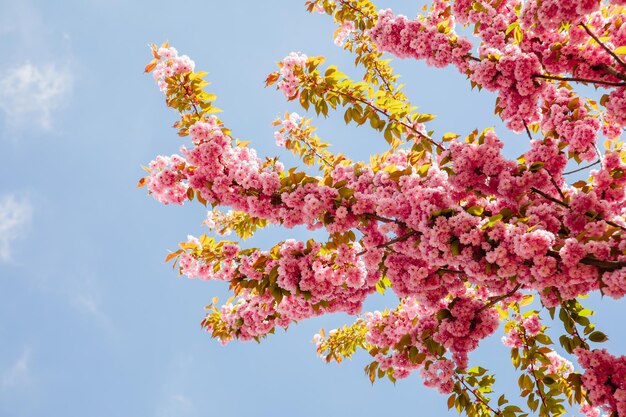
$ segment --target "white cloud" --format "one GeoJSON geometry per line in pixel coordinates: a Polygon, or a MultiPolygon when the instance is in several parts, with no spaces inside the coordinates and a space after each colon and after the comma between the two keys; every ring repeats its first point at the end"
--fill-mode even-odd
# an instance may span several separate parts
{"type": "Polygon", "coordinates": [[[182,415],[187,415],[193,411],[193,404],[192,400],[188,397],[182,394],[177,393],[170,395],[164,399],[157,409],[157,417],[179,417],[182,415]]]}
{"type": "Polygon", "coordinates": [[[77,294],[70,294],[74,306],[86,317],[94,323],[97,324],[108,333],[109,337],[118,337],[116,328],[107,314],[102,308],[98,299],[94,293],[79,293],[77,294]]]}
{"type": "Polygon", "coordinates": [[[189,392],[189,377],[193,367],[193,357],[186,353],[175,356],[170,363],[163,377],[164,382],[161,387],[161,391],[156,404],[156,417],[178,417],[196,415],[193,399],[189,396],[182,393],[189,392]]]}
{"type": "Polygon", "coordinates": [[[0,108],[4,113],[9,126],[15,127],[30,126],[33,121],[42,129],[50,131],[53,127],[53,112],[65,104],[72,87],[73,79],[72,74],[68,68],[58,68],[54,63],[39,67],[32,64],[27,63],[3,72],[0,79],[0,108]]]}
{"type": "Polygon", "coordinates": [[[19,358],[7,369],[0,374],[0,390],[4,391],[5,390],[18,387],[29,383],[30,379],[29,360],[30,362],[30,349],[27,348],[23,350],[19,358]]]}
{"type": "Polygon", "coordinates": [[[11,245],[13,241],[21,237],[30,223],[32,215],[32,207],[28,201],[24,200],[18,200],[14,195],[10,194],[0,198],[0,262],[5,262],[10,260],[11,256],[11,245]]]}

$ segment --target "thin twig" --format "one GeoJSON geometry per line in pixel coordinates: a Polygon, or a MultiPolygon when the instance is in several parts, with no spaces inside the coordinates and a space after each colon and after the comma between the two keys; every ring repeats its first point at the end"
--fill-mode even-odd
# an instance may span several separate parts
{"type": "Polygon", "coordinates": [[[626,86],[626,82],[616,82],[600,80],[591,79],[576,77],[565,77],[555,76],[543,74],[535,74],[531,76],[534,78],[539,78],[560,81],[568,81],[598,84],[613,86],[626,86]]]}
{"type": "Polygon", "coordinates": [[[387,80],[386,77],[383,76],[379,68],[378,67],[376,59],[374,61],[374,67],[376,72],[385,85],[388,92],[391,93],[393,92],[393,88],[387,80]]]}
{"type": "Polygon", "coordinates": [[[475,391],[475,390],[468,386],[464,379],[464,378],[456,376],[455,377],[465,388],[468,391],[479,401],[483,404],[495,415],[501,415],[501,411],[495,409],[491,407],[488,403],[482,396],[483,395],[478,395],[475,391]]]}
{"type": "Polygon", "coordinates": [[[617,61],[622,68],[626,69],[626,63],[623,61],[609,48],[583,23],[579,25],[582,26],[589,36],[590,36],[608,53],[617,61]]]}
{"type": "Polygon", "coordinates": [[[375,54],[373,53],[378,53],[378,57],[374,59],[374,68],[380,79],[382,80],[386,87],[387,91],[391,93],[394,89],[390,84],[386,78],[382,73],[379,68],[377,64],[378,58],[383,54],[379,52],[372,50],[367,42],[362,42],[362,44],[365,48],[365,52],[375,54]]]}
{"type": "Polygon", "coordinates": [[[341,4],[345,5],[346,6],[357,13],[360,14],[366,19],[371,21],[371,18],[364,12],[360,9],[353,6],[349,3],[348,2],[343,0],[339,0],[341,4]]]}
{"type": "MultiPolygon", "coordinates": [[[[390,240],[387,242],[383,244],[377,245],[372,247],[377,249],[382,248],[388,247],[396,243],[407,240],[409,238],[414,235],[418,233],[416,230],[412,230],[412,231],[408,233],[390,240]]],[[[360,256],[366,253],[369,249],[364,249],[356,254],[356,256],[360,256]]]]}
{"type": "MultiPolygon", "coordinates": [[[[620,261],[615,261],[601,260],[584,256],[580,261],[580,263],[585,265],[594,266],[604,271],[614,271],[621,268],[626,267],[626,262],[620,261]]],[[[546,254],[556,259],[561,259],[559,252],[551,250],[549,250],[546,254]]]]}
{"type": "Polygon", "coordinates": [[[527,134],[530,140],[532,141],[533,139],[531,133],[527,124],[525,120],[522,120],[527,134]]]}
{"type": "Polygon", "coordinates": [[[604,169],[604,165],[602,156],[600,152],[600,151],[595,143],[594,144],[594,149],[598,158],[600,162],[601,168],[604,169]]]}
{"type": "MultiPolygon", "coordinates": [[[[380,51],[374,50],[370,48],[371,45],[367,42],[359,39],[355,35],[355,40],[357,40],[363,48],[363,53],[368,54],[376,54],[379,56],[373,60],[373,64],[375,72],[377,73],[379,78],[383,81],[388,92],[392,93],[394,89],[386,78],[382,73],[379,68],[377,64],[377,60],[382,54],[380,51]]],[[[366,39],[370,39],[366,35],[362,34],[359,36],[365,37],[366,39]]]]}
{"type": "MultiPolygon", "coordinates": [[[[338,94],[341,94],[366,105],[374,110],[379,113],[384,115],[387,119],[391,120],[390,115],[384,110],[374,105],[368,101],[359,97],[356,97],[350,94],[334,89],[330,89],[327,91],[332,91],[338,94]]],[[[397,123],[398,123],[411,131],[418,136],[428,140],[432,144],[444,152],[445,148],[430,137],[422,133],[417,130],[412,126],[405,122],[398,120],[397,123]]]]}
{"type": "MultiPolygon", "coordinates": [[[[548,169],[544,168],[544,169],[547,173],[549,177],[551,182],[555,188],[558,192],[562,199],[565,199],[565,196],[553,177],[551,173],[548,169]]],[[[525,120],[523,120],[523,124],[525,128],[526,132],[528,136],[531,141],[533,140],[531,133],[527,124],[525,120]]]]}
{"type": "Polygon", "coordinates": [[[332,164],[321,155],[306,139],[302,139],[302,142],[323,162],[331,168],[334,168],[334,165],[332,164]]]}
{"type": "Polygon", "coordinates": [[[589,347],[586,341],[587,340],[582,337],[581,337],[576,327],[575,322],[575,321],[571,316],[569,309],[563,304],[565,303],[561,303],[561,309],[565,311],[565,312],[569,318],[574,324],[573,326],[572,324],[572,330],[570,334],[576,337],[580,341],[582,346],[586,349],[590,348],[589,347]]]}
{"type": "Polygon", "coordinates": [[[571,171],[565,172],[561,175],[568,175],[576,173],[592,167],[596,165],[601,163],[601,159],[599,159],[594,162],[590,164],[571,171]]]}
{"type": "MultiPolygon", "coordinates": [[[[569,209],[570,207],[568,204],[553,197],[541,191],[534,187],[531,187],[531,191],[557,204],[569,209]]],[[[626,227],[619,224],[610,220],[602,219],[597,220],[602,220],[607,224],[616,228],[626,231],[626,227]]],[[[626,263],[619,263],[615,262],[615,264],[621,266],[614,267],[606,266],[602,266],[603,269],[609,269],[613,270],[618,269],[626,265],[626,263]]],[[[587,214],[586,212],[585,216],[594,221],[595,217],[591,214],[587,214]]],[[[599,266],[597,264],[593,263],[586,263],[589,265],[599,266]]],[[[589,262],[594,262],[597,260],[589,259],[589,262]]],[[[612,262],[610,261],[599,261],[602,262],[612,262]]],[[[585,263],[582,260],[581,263],[585,263]]]]}
{"type": "Polygon", "coordinates": [[[179,88],[184,90],[185,94],[194,110],[195,113],[197,117],[201,117],[201,116],[194,101],[194,94],[193,96],[190,90],[192,90],[182,82],[180,83],[179,84],[179,88]]]}
{"type": "Polygon", "coordinates": [[[406,227],[406,223],[402,221],[396,219],[392,219],[384,217],[374,214],[367,214],[367,217],[386,223],[393,223],[406,227]]]}
{"type": "Polygon", "coordinates": [[[569,209],[570,207],[568,204],[563,201],[557,199],[534,187],[531,187],[530,190],[535,193],[538,194],[543,197],[552,202],[561,206],[569,209]]]}
{"type": "Polygon", "coordinates": [[[544,169],[548,174],[549,177],[552,184],[555,188],[559,194],[562,199],[565,200],[566,198],[566,197],[556,182],[550,171],[545,168],[544,169]]]}
{"type": "MultiPolygon", "coordinates": [[[[547,410],[548,408],[543,390],[542,390],[540,385],[540,381],[537,377],[534,368],[534,364],[531,364],[528,369],[529,369],[534,381],[534,384],[538,390],[536,391],[539,395],[544,408],[547,410]]],[[[527,352],[531,350],[528,345],[528,340],[526,334],[524,330],[522,330],[522,335],[524,346],[527,352]]]]}
{"type": "Polygon", "coordinates": [[[522,283],[518,283],[512,290],[507,293],[503,295],[491,298],[489,302],[479,309],[478,312],[479,313],[491,307],[497,303],[513,295],[522,287],[522,283]]]}

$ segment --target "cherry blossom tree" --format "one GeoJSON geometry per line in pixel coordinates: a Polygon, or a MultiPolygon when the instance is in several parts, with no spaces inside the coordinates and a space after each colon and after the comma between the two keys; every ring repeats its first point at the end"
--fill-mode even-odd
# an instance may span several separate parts
{"type": "Polygon", "coordinates": [[[220,307],[214,299],[201,326],[222,343],[261,339],[290,323],[334,312],[354,314],[355,323],[315,336],[318,354],[327,361],[340,362],[362,348],[373,358],[364,370],[373,383],[376,378],[400,379],[418,371],[426,385],[448,395],[448,406],[470,416],[556,416],[578,409],[587,416],[626,416],[626,356],[616,356],[597,346],[608,338],[589,320],[594,312],[582,306],[581,298],[595,291],[618,300],[626,294],[626,153],[619,138],[626,121],[626,0],[436,0],[413,19],[378,9],[368,0],[310,0],[306,4],[308,11],[328,14],[337,24],[335,43],[354,56],[363,78],[355,81],[322,58],[289,53],[265,82],[318,116],[341,111],[346,124],[369,125],[388,143],[388,150],[364,163],[330,152],[308,119],[293,113],[275,121],[275,142],[297,155],[305,166],[319,168],[318,176],[303,167],[286,169],[277,158],[261,157],[245,143],[237,141],[216,114],[215,95],[206,92],[205,72],[195,72],[193,60],[166,44],[152,47],[153,60],[147,66],[165,95],[167,105],[181,113],[175,127],[192,141],[176,155],[156,157],[138,184],[164,205],[196,201],[211,208],[204,223],[219,236],[234,230],[240,241],[217,240],[206,235],[190,238],[167,257],[186,277],[228,282],[234,297],[220,307]],[[502,155],[503,142],[492,128],[466,134],[436,133],[427,126],[435,116],[418,112],[403,92],[385,54],[419,60],[438,68],[454,66],[473,87],[496,92],[495,110],[510,131],[501,133],[515,140],[530,140],[530,150],[513,161],[502,155]],[[519,404],[493,391],[494,375],[485,368],[468,362],[468,354],[499,328],[504,328],[503,343],[510,348],[512,364],[519,374],[519,404]],[[266,250],[243,247],[241,242],[269,224],[292,228],[300,225],[328,232],[328,241],[283,241],[266,250]],[[400,301],[396,308],[382,312],[362,312],[363,300],[376,292],[393,291],[400,301]],[[546,333],[548,316],[560,326],[558,343],[546,333]],[[594,86],[600,99],[592,100],[581,86],[594,86]],[[588,173],[588,180],[567,181],[574,172],[588,173]]]}

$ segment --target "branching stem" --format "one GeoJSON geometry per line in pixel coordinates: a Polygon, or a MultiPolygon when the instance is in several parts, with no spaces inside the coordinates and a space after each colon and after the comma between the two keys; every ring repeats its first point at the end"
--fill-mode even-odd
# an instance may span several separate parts
{"type": "Polygon", "coordinates": [[[501,301],[512,296],[513,295],[522,287],[522,283],[518,283],[512,290],[507,293],[500,296],[495,297],[491,298],[489,302],[479,309],[478,312],[481,312],[491,307],[501,301]]]}
{"type": "MultiPolygon", "coordinates": [[[[385,116],[388,120],[392,120],[391,116],[385,110],[381,109],[368,101],[362,98],[353,96],[350,94],[338,90],[332,89],[328,90],[338,94],[343,95],[359,102],[371,108],[375,111],[385,116]]],[[[441,150],[444,151],[445,149],[443,146],[435,141],[430,137],[422,133],[417,130],[412,126],[404,121],[399,120],[395,122],[403,126],[418,136],[423,138],[427,140],[441,150]]]]}
{"type": "MultiPolygon", "coordinates": [[[[535,385],[537,389],[536,391],[539,395],[542,403],[545,410],[549,409],[547,404],[543,390],[540,385],[541,381],[537,378],[534,367],[534,363],[529,366],[530,373],[534,381],[534,385],[535,385]]],[[[522,334],[525,351],[529,352],[530,350],[527,338],[525,331],[523,331],[522,334]]]]}
{"type": "Polygon", "coordinates": [[[590,164],[571,171],[565,172],[561,175],[569,175],[585,170],[601,163],[601,159],[599,159],[590,164]]]}
{"type": "Polygon", "coordinates": [[[600,80],[583,78],[577,77],[563,77],[544,74],[535,74],[531,76],[534,78],[539,78],[551,80],[562,81],[567,81],[587,83],[598,84],[602,85],[615,86],[626,86],[626,82],[616,82],[600,80]]]}
{"type": "Polygon", "coordinates": [[[618,56],[600,40],[596,34],[592,31],[583,23],[579,24],[587,33],[590,36],[610,55],[611,55],[620,66],[626,70],[626,63],[619,58],[621,57],[618,56]]]}
{"type": "Polygon", "coordinates": [[[501,411],[495,409],[491,407],[485,398],[481,395],[477,394],[475,390],[468,386],[464,379],[464,378],[456,376],[455,375],[455,379],[461,383],[465,389],[469,392],[495,415],[497,416],[501,415],[501,411]]]}
{"type": "MultiPolygon", "coordinates": [[[[386,243],[374,246],[374,248],[385,248],[390,246],[396,243],[404,241],[408,239],[412,236],[418,233],[416,232],[418,231],[413,230],[403,235],[402,235],[390,240],[386,243]]],[[[365,249],[356,254],[356,256],[360,256],[364,254],[369,250],[365,249]]]]}

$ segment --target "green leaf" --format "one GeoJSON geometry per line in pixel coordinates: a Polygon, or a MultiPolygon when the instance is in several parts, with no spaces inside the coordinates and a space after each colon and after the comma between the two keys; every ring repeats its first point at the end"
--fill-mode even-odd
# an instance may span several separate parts
{"type": "Polygon", "coordinates": [[[571,354],[573,351],[572,343],[570,338],[569,338],[565,335],[561,335],[559,339],[559,341],[561,345],[566,351],[566,352],[571,354]]]}
{"type": "Polygon", "coordinates": [[[544,162],[535,162],[530,165],[529,170],[531,172],[536,172],[542,169],[544,165],[544,162]]]}
{"type": "Polygon", "coordinates": [[[452,318],[453,317],[451,313],[448,309],[442,309],[437,312],[436,317],[439,321],[441,321],[448,318],[452,318]]]}
{"type": "Polygon", "coordinates": [[[497,222],[503,219],[503,215],[499,213],[490,217],[488,223],[484,224],[482,228],[484,229],[489,227],[493,227],[497,222]]]}
{"type": "Polygon", "coordinates": [[[508,413],[521,413],[522,411],[519,407],[514,405],[510,405],[510,406],[505,407],[504,411],[508,413]]]}
{"type": "Polygon", "coordinates": [[[608,340],[608,337],[603,333],[599,331],[594,331],[596,332],[592,332],[589,336],[589,339],[593,342],[600,343],[604,342],[608,340]]]}
{"type": "Polygon", "coordinates": [[[487,371],[488,370],[479,366],[477,366],[468,370],[467,373],[471,375],[479,377],[480,376],[484,375],[487,371]]]}
{"type": "Polygon", "coordinates": [[[349,107],[344,114],[344,120],[347,125],[352,119],[352,111],[349,107]]]}
{"type": "Polygon", "coordinates": [[[454,239],[450,244],[450,249],[453,256],[457,256],[460,255],[461,251],[460,242],[458,239],[454,239]]]}
{"type": "Polygon", "coordinates": [[[549,345],[553,344],[552,340],[546,335],[542,333],[540,333],[535,337],[538,342],[544,345],[549,345]]]}
{"type": "Polygon", "coordinates": [[[467,211],[468,213],[475,216],[480,216],[482,215],[484,211],[484,207],[478,206],[472,206],[467,209],[467,211]]]}
{"type": "Polygon", "coordinates": [[[420,364],[425,360],[426,356],[424,353],[420,352],[419,351],[417,347],[413,346],[409,349],[409,357],[410,361],[414,364],[420,364]]]}

